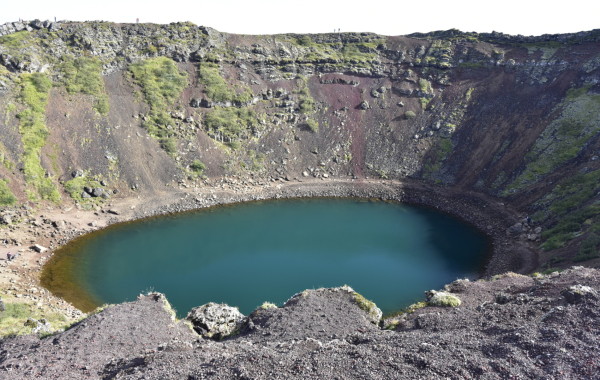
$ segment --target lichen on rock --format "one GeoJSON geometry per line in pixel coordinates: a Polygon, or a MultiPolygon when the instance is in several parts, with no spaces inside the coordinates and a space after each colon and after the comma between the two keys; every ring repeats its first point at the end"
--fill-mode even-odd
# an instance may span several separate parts
{"type": "Polygon", "coordinates": [[[196,332],[204,337],[216,339],[222,339],[239,331],[245,320],[245,316],[239,312],[238,308],[227,305],[210,302],[210,303],[194,308],[189,312],[186,318],[192,323],[196,332]]]}
{"type": "Polygon", "coordinates": [[[461,305],[462,301],[456,296],[448,292],[432,290],[428,292],[428,301],[427,301],[430,306],[451,307],[457,307],[461,305]]]}

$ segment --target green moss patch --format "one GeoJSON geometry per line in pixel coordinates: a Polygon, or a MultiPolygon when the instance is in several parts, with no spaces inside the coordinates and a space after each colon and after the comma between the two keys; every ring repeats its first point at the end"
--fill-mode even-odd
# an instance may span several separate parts
{"type": "Polygon", "coordinates": [[[519,191],[530,185],[538,182],[561,166],[576,158],[582,151],[590,140],[600,132],[600,95],[589,93],[587,88],[570,90],[561,106],[562,110],[561,115],[555,120],[549,124],[536,141],[530,152],[526,157],[526,165],[519,176],[506,188],[502,195],[506,196],[519,191]]]}
{"type": "Polygon", "coordinates": [[[24,324],[28,318],[38,320],[43,318],[50,324],[53,330],[66,328],[69,324],[66,318],[62,314],[56,313],[43,313],[31,304],[23,303],[19,303],[5,302],[5,310],[0,312],[0,337],[15,335],[31,334],[32,328],[24,324]]]}
{"type": "Polygon", "coordinates": [[[9,48],[13,49],[17,49],[23,47],[31,38],[30,32],[25,30],[17,32],[8,35],[0,36],[0,45],[9,48]]]}
{"type": "Polygon", "coordinates": [[[9,181],[0,179],[0,206],[8,206],[12,205],[16,202],[16,198],[8,186],[8,182],[9,181]]]}
{"type": "Polygon", "coordinates": [[[373,323],[378,324],[382,316],[381,310],[377,307],[375,303],[367,299],[363,296],[357,292],[353,292],[352,294],[354,302],[358,305],[359,308],[366,312],[373,323]]]}
{"type": "Polygon", "coordinates": [[[549,194],[534,205],[541,210],[533,215],[533,219],[539,222],[548,222],[552,227],[542,233],[543,242],[542,249],[550,250],[562,247],[568,242],[579,236],[600,226],[600,204],[595,201],[596,194],[600,193],[600,169],[586,173],[580,173],[559,182],[549,194]]]}
{"type": "Polygon", "coordinates": [[[109,110],[108,96],[107,96],[102,75],[102,65],[99,59],[94,57],[82,57],[76,58],[68,57],[64,57],[62,62],[59,67],[63,74],[61,82],[69,93],[81,93],[93,96],[95,100],[94,109],[99,113],[103,115],[107,114],[109,110]]]}
{"type": "Polygon", "coordinates": [[[320,42],[316,42],[309,36],[303,35],[284,40],[302,48],[298,53],[297,59],[302,62],[337,63],[348,63],[358,65],[368,65],[378,60],[379,56],[377,50],[380,46],[385,44],[385,39],[378,38],[359,41],[320,42]]]}
{"type": "Polygon", "coordinates": [[[427,302],[429,306],[448,307],[457,307],[461,305],[462,301],[456,296],[446,292],[434,292],[427,302]]]}
{"type": "Polygon", "coordinates": [[[300,78],[299,82],[301,87],[297,90],[298,100],[298,112],[303,115],[305,115],[305,120],[304,124],[310,131],[314,132],[318,132],[319,127],[319,123],[313,117],[316,112],[316,103],[310,92],[310,91],[306,84],[306,80],[304,78],[300,78]]]}
{"type": "Polygon", "coordinates": [[[258,121],[254,112],[246,107],[242,108],[227,108],[217,107],[205,115],[204,123],[209,134],[214,138],[221,142],[229,143],[233,147],[237,146],[240,140],[249,137],[254,129],[258,127],[258,121]]]}
{"type": "Polygon", "coordinates": [[[100,183],[98,179],[90,177],[86,175],[74,178],[64,183],[64,187],[66,192],[75,200],[81,203],[90,204],[97,204],[102,202],[103,198],[99,197],[91,197],[85,198],[82,196],[84,192],[84,187],[95,188],[103,188],[100,183]]]}
{"type": "Polygon", "coordinates": [[[253,98],[253,93],[247,86],[241,86],[236,89],[230,87],[225,79],[221,75],[219,71],[219,65],[212,62],[202,62],[199,67],[199,78],[201,83],[204,87],[203,91],[209,99],[215,102],[229,102],[241,104],[250,102],[253,98]]]}
{"type": "Polygon", "coordinates": [[[583,235],[587,229],[600,229],[600,204],[592,204],[571,212],[558,220],[553,227],[543,232],[541,237],[545,240],[541,247],[545,250],[552,250],[562,247],[568,242],[579,236],[583,235]]]}
{"type": "Polygon", "coordinates": [[[48,99],[49,92],[52,86],[52,82],[45,74],[39,73],[21,75],[21,87],[19,99],[27,107],[16,115],[20,122],[19,126],[24,152],[22,157],[25,179],[29,187],[28,195],[31,200],[35,200],[39,198],[56,202],[60,200],[60,196],[51,177],[47,175],[46,171],[41,165],[41,150],[49,133],[45,123],[45,110],[48,99]]]}
{"type": "Polygon", "coordinates": [[[600,257],[600,235],[595,232],[591,232],[581,244],[578,252],[573,261],[577,262],[584,261],[600,257]]]}
{"type": "Polygon", "coordinates": [[[449,138],[439,138],[435,143],[430,150],[428,155],[423,166],[423,176],[426,178],[430,178],[434,175],[439,172],[442,167],[443,163],[449,156],[452,152],[454,148],[453,141],[449,138]]]}
{"type": "Polygon", "coordinates": [[[134,81],[140,86],[144,99],[150,108],[149,114],[145,118],[143,122],[143,127],[147,129],[148,133],[159,140],[161,147],[171,154],[176,153],[176,147],[175,132],[168,127],[173,123],[172,118],[169,113],[175,102],[180,96],[183,90],[188,84],[187,74],[179,69],[174,61],[165,57],[157,57],[148,59],[138,63],[130,65],[129,69],[133,75],[134,81]]]}

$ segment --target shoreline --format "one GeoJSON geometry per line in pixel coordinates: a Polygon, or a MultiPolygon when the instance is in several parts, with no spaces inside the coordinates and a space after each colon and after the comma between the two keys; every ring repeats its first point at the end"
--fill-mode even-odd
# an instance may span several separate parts
{"type": "Polygon", "coordinates": [[[344,197],[375,198],[428,207],[450,214],[474,226],[491,239],[491,256],[481,277],[485,277],[509,271],[524,273],[532,272],[537,265],[537,253],[527,243],[508,236],[505,230],[523,217],[519,213],[498,199],[478,193],[426,184],[418,181],[375,180],[367,179],[343,180],[331,180],[313,179],[269,184],[265,186],[244,186],[227,179],[213,180],[214,184],[190,189],[175,189],[171,191],[109,200],[97,210],[86,211],[70,206],[41,207],[15,226],[10,226],[6,240],[18,243],[0,245],[0,291],[4,300],[8,302],[22,302],[32,304],[42,313],[59,313],[65,315],[69,322],[79,320],[87,315],[53,294],[39,284],[43,267],[57,249],[80,236],[114,224],[175,213],[187,212],[209,207],[252,201],[274,199],[320,197],[344,197]],[[20,251],[20,256],[11,262],[6,260],[6,253],[20,251]],[[40,254],[32,248],[35,243],[50,249],[40,254]]]}

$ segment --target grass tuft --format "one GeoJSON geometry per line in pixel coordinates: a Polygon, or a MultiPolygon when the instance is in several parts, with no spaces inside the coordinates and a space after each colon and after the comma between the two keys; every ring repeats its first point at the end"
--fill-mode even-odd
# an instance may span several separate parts
{"type": "Polygon", "coordinates": [[[24,324],[30,318],[37,320],[44,318],[51,326],[53,330],[63,329],[70,325],[65,316],[59,313],[44,313],[40,311],[32,305],[25,303],[5,302],[5,310],[0,313],[0,337],[29,334],[31,333],[32,328],[24,324]]]}
{"type": "Polygon", "coordinates": [[[0,179],[0,206],[8,206],[12,205],[16,202],[16,198],[8,186],[8,182],[9,181],[0,179]]]}

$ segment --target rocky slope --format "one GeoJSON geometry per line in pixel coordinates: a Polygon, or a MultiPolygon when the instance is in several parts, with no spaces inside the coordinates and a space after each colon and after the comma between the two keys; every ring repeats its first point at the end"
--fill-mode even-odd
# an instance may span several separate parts
{"type": "MultiPolygon", "coordinates": [[[[32,21],[0,25],[0,253],[20,252],[21,260],[0,262],[0,288],[3,296],[25,297],[41,308],[50,295],[39,287],[39,269],[52,252],[39,255],[26,247],[38,243],[53,248],[76,235],[115,222],[155,214],[236,201],[284,196],[341,195],[373,196],[429,205],[459,215],[488,233],[494,240],[494,253],[486,273],[550,271],[579,262],[596,267],[600,261],[600,31],[530,37],[448,31],[390,37],[364,33],[256,36],[233,35],[186,23],[163,25],[32,21]]],[[[517,357],[527,350],[518,335],[500,337],[511,345],[506,351],[493,345],[510,324],[476,333],[490,345],[468,344],[468,330],[460,338],[411,327],[413,336],[431,344],[448,339],[439,360],[432,356],[421,362],[417,356],[431,349],[414,345],[407,357],[395,335],[348,321],[366,343],[354,343],[345,330],[334,344],[302,325],[322,353],[331,350],[331,356],[313,354],[313,341],[283,333],[282,340],[234,340],[217,360],[209,350],[201,368],[185,363],[180,371],[200,378],[215,370],[210,361],[220,364],[218,376],[282,377],[292,369],[268,376],[274,365],[300,354],[297,377],[311,377],[300,370],[307,367],[323,377],[350,372],[354,378],[380,369],[386,379],[405,366],[426,376],[557,377],[563,372],[586,379],[585,368],[597,366],[597,352],[586,358],[574,339],[589,339],[578,332],[596,322],[586,303],[573,305],[560,296],[557,284],[549,304],[575,312],[575,326],[554,335],[571,341],[555,354],[557,364],[547,369],[542,355],[517,357]],[[235,365],[255,358],[271,358],[255,368],[235,365]],[[258,357],[251,345],[259,341],[267,347],[258,357]],[[346,360],[331,365],[333,359],[356,356],[358,365],[346,360]],[[386,354],[403,361],[385,364],[386,354]],[[466,351],[451,351],[455,343],[466,351]],[[485,355],[500,356],[489,362],[485,355]]],[[[148,366],[160,377],[175,360],[168,355],[199,359],[203,350],[163,352],[154,359],[137,348],[97,356],[93,364],[84,364],[91,376],[135,376],[136,367],[148,366]]],[[[6,355],[14,352],[51,352],[50,339],[21,338],[3,343],[6,355]]],[[[446,314],[459,313],[468,327],[496,313],[467,298],[463,305],[446,314]]],[[[146,330],[148,350],[174,338],[192,343],[191,333],[176,327],[166,332],[146,330]]],[[[109,310],[136,308],[153,315],[152,300],[146,299],[109,310]]],[[[100,313],[56,339],[71,343],[80,327],[108,314],[100,313]]],[[[515,318],[532,318],[545,310],[538,299],[526,313],[515,318]]],[[[527,283],[533,293],[538,281],[518,276],[512,291],[527,283]]],[[[23,376],[41,371],[41,363],[15,371],[23,376]]],[[[583,282],[587,275],[596,278],[596,271],[567,272],[583,282]]],[[[64,367],[49,365],[45,376],[59,376],[64,367]]],[[[3,367],[15,369],[17,362],[5,355],[3,367]]],[[[201,341],[212,349],[223,350],[224,344],[201,341]]],[[[285,322],[287,312],[269,311],[285,322]]],[[[537,329],[541,320],[526,319],[537,329]]],[[[92,332],[80,332],[90,340],[92,332]]]]}
{"type": "MultiPolygon", "coordinates": [[[[232,35],[187,23],[169,25],[35,22],[0,26],[0,178],[0,204],[9,205],[76,202],[82,208],[100,207],[110,197],[128,198],[205,185],[204,179],[226,178],[246,185],[306,178],[356,178],[409,179],[487,194],[515,207],[530,222],[514,226],[510,233],[544,250],[540,263],[544,269],[568,266],[571,261],[586,261],[595,266],[600,241],[598,221],[600,100],[599,90],[600,38],[598,31],[534,37],[465,33],[454,30],[400,37],[387,37],[364,33],[257,36],[232,35]]],[[[20,219],[5,210],[2,220],[9,224],[20,219]]]]}
{"type": "Polygon", "coordinates": [[[167,301],[159,294],[142,295],[137,301],[108,307],[62,333],[40,339],[32,336],[7,339],[0,344],[0,372],[5,379],[80,379],[84,378],[123,379],[316,379],[380,379],[459,378],[499,379],[514,378],[575,379],[597,379],[600,369],[598,310],[600,306],[600,271],[580,267],[545,276],[531,277],[514,274],[500,276],[490,281],[458,280],[446,287],[447,292],[463,302],[457,307],[420,305],[408,313],[384,322],[385,330],[373,323],[373,305],[367,305],[349,288],[311,290],[295,295],[281,308],[266,306],[255,311],[244,320],[238,334],[220,341],[202,338],[181,322],[174,321],[167,301]]]}

